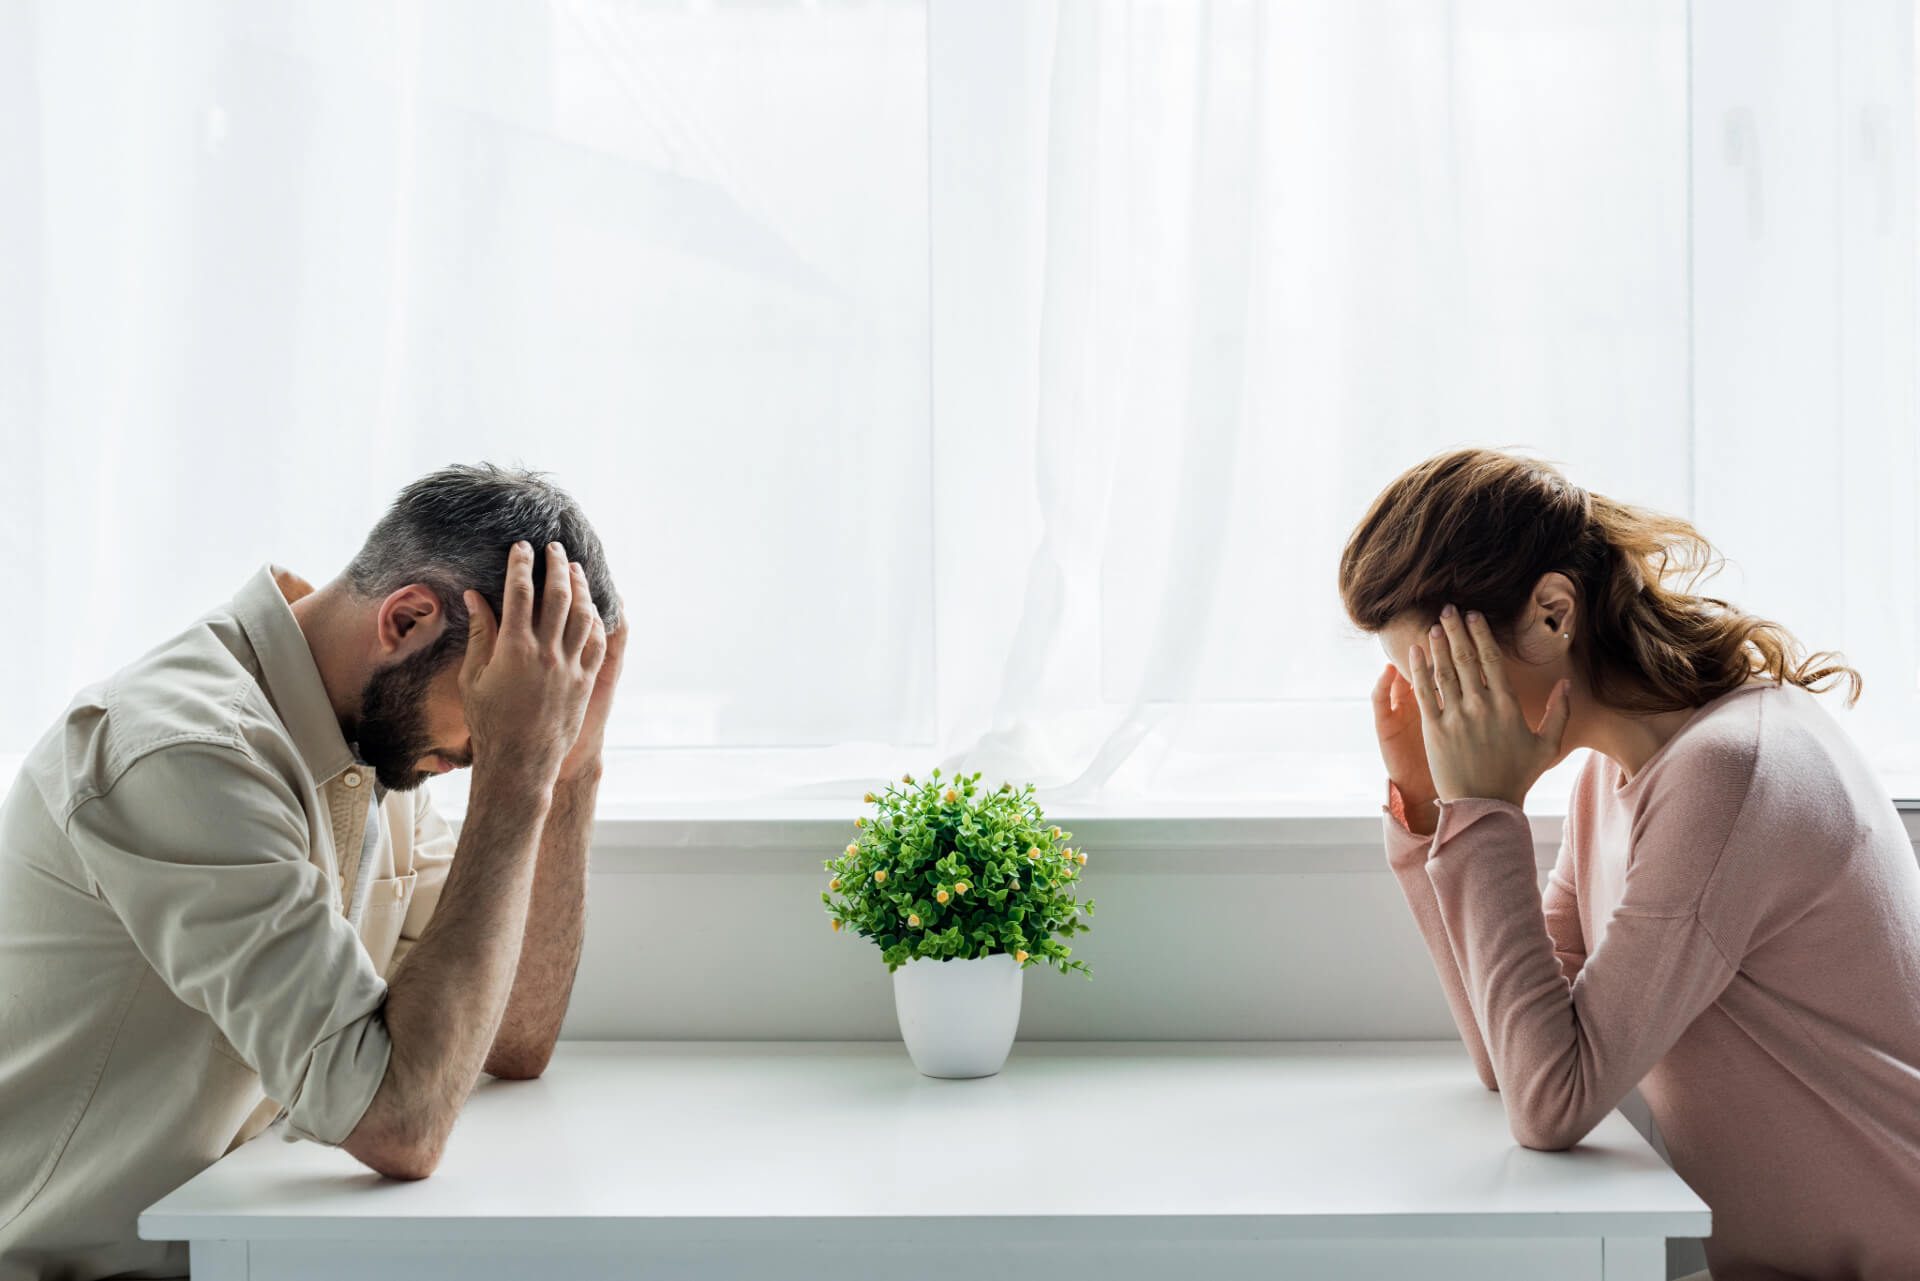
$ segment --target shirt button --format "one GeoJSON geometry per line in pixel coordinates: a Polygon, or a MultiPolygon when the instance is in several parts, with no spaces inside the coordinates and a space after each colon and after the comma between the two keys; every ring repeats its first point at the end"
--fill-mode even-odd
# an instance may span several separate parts
{"type": "Polygon", "coordinates": [[[344,775],[343,781],[348,788],[357,788],[361,783],[361,775],[357,772],[350,771],[344,775]]]}

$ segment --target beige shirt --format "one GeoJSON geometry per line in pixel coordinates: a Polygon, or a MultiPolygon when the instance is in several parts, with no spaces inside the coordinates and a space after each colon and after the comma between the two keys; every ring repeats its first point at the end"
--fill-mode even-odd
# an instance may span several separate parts
{"type": "Polygon", "coordinates": [[[387,974],[425,927],[445,879],[455,841],[423,790],[384,796],[370,868],[359,867],[375,778],[345,742],[306,641],[269,566],[219,610],[77,699],[28,756],[0,812],[0,1280],[186,1274],[185,1247],[136,1239],[137,1213],[268,1124],[283,1107],[292,1135],[338,1145],[356,1125],[384,1075],[391,1048],[383,1016],[387,974]],[[374,877],[357,933],[346,917],[361,875],[374,877]]]}

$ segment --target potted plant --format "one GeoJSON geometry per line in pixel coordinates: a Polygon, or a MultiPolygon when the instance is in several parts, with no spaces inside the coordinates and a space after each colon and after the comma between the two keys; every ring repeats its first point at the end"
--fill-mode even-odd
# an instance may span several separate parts
{"type": "Polygon", "coordinates": [[[994,1075],[1003,1066],[1017,1031],[1024,969],[1036,964],[1092,975],[1064,940],[1092,928],[1080,918],[1095,906],[1075,898],[1076,879],[1088,856],[1070,847],[1071,834],[1047,823],[1030,786],[981,788],[979,772],[945,781],[936,768],[927,782],[916,784],[911,774],[864,799],[876,812],[856,818],[857,837],[839,856],[824,863],[831,879],[823,896],[834,930],[848,929],[875,942],[893,978],[901,1032],[916,1068],[930,1077],[963,1078],[994,1075]]]}

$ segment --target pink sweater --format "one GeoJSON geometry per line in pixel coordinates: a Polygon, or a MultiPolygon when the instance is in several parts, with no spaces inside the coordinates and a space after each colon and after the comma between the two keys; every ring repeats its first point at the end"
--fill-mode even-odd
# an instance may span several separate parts
{"type": "Polygon", "coordinates": [[[1432,840],[1412,835],[1389,807],[1388,856],[1430,949],[1457,1024],[1486,1085],[1501,1090],[1515,1138],[1530,1148],[1573,1145],[1639,1085],[1681,1175],[1713,1210],[1708,1258],[1715,1281],[1920,1278],[1920,863],[1885,790],[1834,720],[1803,690],[1756,683],[1703,706],[1630,782],[1611,761],[1595,753],[1577,779],[1558,862],[1541,894],[1525,815],[1508,803],[1468,799],[1445,805],[1432,840]]]}

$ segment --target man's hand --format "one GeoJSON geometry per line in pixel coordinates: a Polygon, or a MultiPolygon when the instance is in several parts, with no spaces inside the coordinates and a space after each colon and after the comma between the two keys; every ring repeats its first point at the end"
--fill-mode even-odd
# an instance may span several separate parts
{"type": "MultiPolygon", "coordinates": [[[[485,1063],[486,1072],[518,1080],[540,1076],[549,1062],[566,1013],[584,939],[586,879],[605,728],[621,670],[628,629],[624,625],[605,635],[605,652],[579,727],[552,785],[549,808],[541,832],[537,867],[513,986],[485,1063]]],[[[573,564],[572,608],[594,608],[583,570],[573,564]]]]}
{"type": "MultiPolygon", "coordinates": [[[[625,620],[621,619],[616,629],[606,634],[605,656],[601,665],[574,745],[560,766],[557,783],[564,784],[593,775],[598,770],[604,745],[605,728],[623,667],[623,659],[629,633],[625,620]]],[[[583,573],[577,581],[576,591],[584,593],[587,589],[583,573]]]]}
{"type": "Polygon", "coordinates": [[[460,680],[473,747],[476,779],[505,775],[549,789],[580,737],[583,720],[608,650],[608,640],[579,566],[570,565],[558,543],[546,547],[547,572],[539,624],[534,624],[533,548],[521,541],[509,553],[502,614],[497,624],[484,598],[471,590],[464,595],[469,614],[469,640],[460,680]]]}

